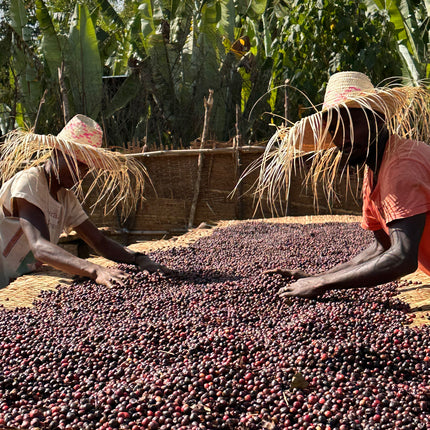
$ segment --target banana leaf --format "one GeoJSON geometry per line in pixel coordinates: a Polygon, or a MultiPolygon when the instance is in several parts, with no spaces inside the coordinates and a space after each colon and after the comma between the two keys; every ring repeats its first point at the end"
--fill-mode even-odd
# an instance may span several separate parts
{"type": "Polygon", "coordinates": [[[220,20],[217,24],[218,31],[223,35],[227,37],[232,43],[235,39],[235,33],[234,35],[235,26],[235,9],[233,0],[221,0],[221,13],[220,20]]]}
{"type": "Polygon", "coordinates": [[[118,29],[122,29],[125,28],[124,22],[109,2],[108,0],[95,0],[96,5],[99,7],[102,12],[102,15],[106,23],[113,26],[118,29]]]}
{"type": "Polygon", "coordinates": [[[143,37],[143,41],[146,51],[148,51],[149,47],[147,42],[147,38],[155,33],[155,25],[152,10],[151,0],[146,0],[141,3],[138,8],[139,13],[141,18],[141,32],[143,37]]]}
{"type": "Polygon", "coordinates": [[[127,77],[113,97],[106,109],[103,113],[103,117],[107,118],[111,117],[114,113],[118,111],[127,105],[139,92],[141,85],[141,83],[138,75],[134,74],[127,77]]]}
{"type": "Polygon", "coordinates": [[[41,48],[45,59],[49,68],[50,73],[54,80],[58,80],[58,69],[60,68],[62,60],[62,54],[61,45],[47,8],[43,0],[36,0],[36,14],[43,37],[42,38],[41,48]]]}
{"type": "Polygon", "coordinates": [[[29,44],[30,40],[30,32],[28,26],[28,21],[24,2],[20,0],[12,0],[10,4],[10,24],[12,32],[12,62],[16,79],[11,79],[11,85],[19,89],[21,103],[24,108],[21,110],[17,109],[17,122],[24,121],[30,123],[34,120],[42,95],[41,77],[42,69],[40,62],[31,48],[29,44]],[[19,111],[26,115],[19,119],[19,111]]]}
{"type": "Polygon", "coordinates": [[[74,103],[75,113],[82,113],[96,119],[101,109],[102,91],[102,67],[94,25],[90,16],[87,6],[77,4],[74,13],[71,24],[68,42],[68,51],[66,69],[68,75],[74,103]]]}
{"type": "Polygon", "coordinates": [[[419,64],[417,64],[416,60],[411,54],[408,49],[406,45],[400,42],[399,47],[399,51],[403,60],[406,70],[403,74],[408,74],[411,79],[416,85],[420,79],[420,70],[419,64]]]}
{"type": "Polygon", "coordinates": [[[131,22],[129,32],[130,30],[130,42],[133,47],[133,52],[134,56],[140,57],[142,60],[146,55],[146,49],[145,47],[146,43],[145,38],[143,34],[141,25],[142,23],[141,17],[138,14],[131,22]]]}
{"type": "MultiPolygon", "coordinates": [[[[414,59],[414,64],[419,66],[414,70],[409,70],[409,75],[414,79],[415,72],[418,72],[420,75],[424,73],[424,68],[418,65],[421,61],[420,57],[424,50],[423,42],[419,31],[419,27],[414,14],[414,5],[408,0],[391,0],[387,2],[380,0],[363,0],[369,10],[387,10],[391,21],[394,25],[397,33],[397,37],[400,44],[399,47],[407,47],[411,57],[414,59]]],[[[401,49],[401,55],[406,59],[403,48],[401,49]]],[[[406,62],[407,66],[412,65],[408,59],[406,62]]]]}
{"type": "Polygon", "coordinates": [[[11,26],[21,37],[24,41],[28,41],[27,33],[25,27],[28,22],[25,5],[24,1],[20,0],[11,0],[9,9],[10,15],[10,22],[11,26]]]}

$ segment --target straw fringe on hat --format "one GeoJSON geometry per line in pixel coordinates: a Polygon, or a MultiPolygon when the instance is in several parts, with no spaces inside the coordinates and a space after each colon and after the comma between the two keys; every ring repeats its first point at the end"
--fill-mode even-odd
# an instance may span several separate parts
{"type": "Polygon", "coordinates": [[[149,181],[146,169],[138,162],[118,152],[110,151],[101,147],[103,136],[103,131],[95,121],[83,115],[75,115],[57,136],[36,134],[31,131],[17,129],[7,134],[5,141],[0,150],[1,158],[1,178],[4,182],[9,179],[20,170],[40,165],[47,161],[52,155],[52,150],[58,150],[67,155],[66,161],[70,163],[69,168],[72,173],[76,171],[78,161],[85,163],[95,178],[88,190],[84,193],[81,180],[76,187],[77,193],[85,200],[90,193],[97,189],[97,198],[91,209],[102,203],[107,214],[120,206],[123,219],[132,211],[143,196],[145,182],[149,181]]]}
{"type": "MultiPolygon", "coordinates": [[[[430,136],[430,92],[422,86],[403,86],[394,80],[379,88],[374,87],[367,76],[358,72],[340,72],[331,76],[328,82],[323,105],[320,110],[313,106],[316,112],[289,126],[279,127],[268,143],[262,157],[246,171],[242,177],[258,169],[259,177],[256,183],[256,193],[259,200],[266,200],[273,206],[281,192],[287,200],[291,176],[299,169],[304,169],[305,165],[304,157],[311,163],[306,172],[306,184],[311,187],[314,193],[314,202],[317,206],[317,185],[320,181],[330,207],[335,194],[336,181],[339,177],[340,164],[342,153],[334,146],[328,126],[333,113],[345,109],[357,108],[366,110],[369,124],[382,114],[389,133],[416,140],[427,140],[430,136]],[[322,127],[324,115],[327,115],[327,127],[322,127]]],[[[346,165],[340,173],[347,177],[347,186],[349,188],[350,166],[346,165]]],[[[341,123],[340,118],[336,127],[341,128],[350,125],[341,123]]]]}

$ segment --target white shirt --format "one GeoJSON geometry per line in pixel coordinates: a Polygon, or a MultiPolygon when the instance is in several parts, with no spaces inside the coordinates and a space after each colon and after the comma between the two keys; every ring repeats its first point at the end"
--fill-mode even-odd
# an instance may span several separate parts
{"type": "Polygon", "coordinates": [[[50,242],[57,244],[60,236],[63,231],[67,232],[78,226],[88,218],[73,191],[62,188],[58,191],[57,196],[58,201],[53,198],[49,191],[48,183],[42,166],[27,169],[18,173],[4,184],[0,190],[0,287],[6,286],[12,279],[35,270],[37,263],[31,251],[26,237],[20,225],[19,218],[13,216],[13,198],[21,198],[39,208],[43,212],[49,230],[50,242]]]}

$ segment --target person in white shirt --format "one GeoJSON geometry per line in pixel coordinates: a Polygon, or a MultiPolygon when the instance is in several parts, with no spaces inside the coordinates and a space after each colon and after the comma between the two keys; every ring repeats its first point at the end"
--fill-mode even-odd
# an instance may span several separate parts
{"type": "Polygon", "coordinates": [[[6,180],[0,190],[0,288],[8,285],[13,279],[35,270],[44,263],[73,275],[88,277],[97,283],[111,287],[115,283],[122,285],[127,273],[116,268],[107,268],[77,257],[57,245],[62,231],[75,230],[80,237],[97,252],[104,257],[119,263],[134,264],[150,272],[159,270],[167,274],[172,273],[167,267],[157,264],[144,254],[134,252],[105,236],[89,219],[72,189],[79,189],[82,180],[89,171],[99,172],[95,179],[102,178],[106,186],[99,195],[107,202],[117,204],[130,194],[141,192],[144,179],[144,170],[142,166],[135,165],[122,155],[100,148],[103,134],[99,125],[91,119],[82,115],[77,115],[69,121],[57,136],[47,136],[18,131],[13,132],[2,147],[2,175],[6,180]],[[28,160],[33,160],[29,167],[13,174],[15,168],[28,160]],[[115,188],[115,197],[110,195],[115,188]],[[49,150],[48,157],[43,150],[49,150]]]}

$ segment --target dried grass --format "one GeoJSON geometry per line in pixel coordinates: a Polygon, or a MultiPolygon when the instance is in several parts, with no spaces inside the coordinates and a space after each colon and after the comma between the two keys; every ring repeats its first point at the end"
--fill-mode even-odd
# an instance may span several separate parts
{"type": "MultiPolygon", "coordinates": [[[[84,200],[91,194],[97,194],[92,207],[102,206],[105,214],[113,212],[119,207],[121,213],[121,218],[125,218],[137,205],[144,193],[144,185],[150,181],[144,166],[133,158],[110,150],[77,143],[63,139],[57,136],[35,134],[30,131],[17,129],[6,135],[5,143],[1,147],[1,180],[4,182],[13,177],[18,171],[41,165],[51,158],[56,162],[56,149],[68,156],[66,160],[69,170],[76,180],[76,193],[84,200]],[[78,160],[83,162],[90,167],[91,184],[85,192],[82,187],[82,181],[75,175],[78,170],[78,160]]],[[[55,173],[58,179],[57,163],[53,162],[55,173]]]]}
{"type": "MultiPolygon", "coordinates": [[[[395,86],[399,83],[393,83],[370,93],[355,97],[348,102],[337,105],[326,111],[317,111],[317,107],[313,106],[315,113],[303,118],[299,121],[278,128],[268,143],[262,157],[245,171],[241,179],[250,174],[259,172],[255,193],[259,199],[274,205],[281,191],[290,188],[292,176],[306,167],[306,181],[315,194],[315,205],[318,201],[317,191],[321,189],[318,184],[322,185],[328,204],[331,205],[336,194],[336,183],[343,177],[350,178],[352,174],[362,176],[364,171],[364,167],[359,170],[341,162],[341,154],[334,145],[329,129],[331,117],[337,118],[334,135],[339,130],[350,128],[352,119],[350,113],[349,120],[343,120],[339,111],[344,108],[349,114],[349,108],[361,108],[365,114],[368,124],[374,127],[380,114],[384,116],[389,134],[396,134],[403,138],[427,142],[430,135],[430,92],[423,86],[395,86]],[[305,157],[311,163],[308,168],[303,161],[305,157]],[[327,121],[323,121],[323,115],[328,115],[327,121]]],[[[351,144],[354,145],[354,136],[351,134],[351,144]]],[[[369,135],[368,146],[373,145],[369,135]]]]}

